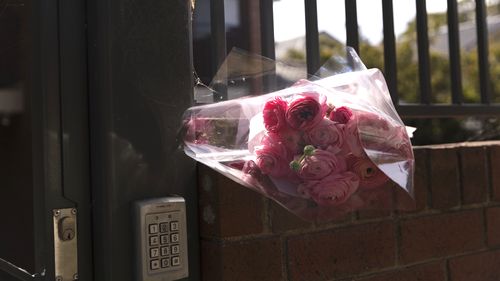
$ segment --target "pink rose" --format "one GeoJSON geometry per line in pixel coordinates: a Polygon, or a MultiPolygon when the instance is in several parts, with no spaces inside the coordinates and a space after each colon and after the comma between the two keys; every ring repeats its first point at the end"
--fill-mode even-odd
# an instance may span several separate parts
{"type": "Polygon", "coordinates": [[[359,179],[357,175],[351,172],[345,172],[341,174],[335,174],[317,181],[309,181],[304,183],[299,186],[298,191],[303,197],[313,199],[319,206],[336,206],[345,202],[357,191],[359,184],[359,179]]]}
{"type": "Polygon", "coordinates": [[[358,157],[352,156],[347,159],[348,169],[358,175],[360,182],[359,186],[362,188],[369,189],[379,187],[388,181],[389,179],[366,155],[363,157],[358,157]]]}
{"type": "Polygon", "coordinates": [[[339,152],[342,148],[344,144],[344,136],[343,129],[341,124],[337,124],[327,119],[323,119],[319,124],[311,129],[307,134],[307,138],[310,144],[325,150],[329,147],[331,147],[329,150],[335,153],[339,152]]]}
{"type": "Polygon", "coordinates": [[[329,151],[318,149],[314,149],[313,155],[304,157],[302,161],[299,162],[299,168],[297,172],[298,176],[303,179],[308,180],[319,180],[325,177],[335,173],[339,173],[345,171],[347,167],[345,159],[342,157],[338,157],[333,153],[329,151]]]}
{"type": "Polygon", "coordinates": [[[279,133],[286,125],[285,114],[287,108],[287,102],[279,97],[275,97],[275,98],[268,101],[265,105],[263,111],[263,116],[265,127],[269,132],[279,133]]]}
{"type": "Polygon", "coordinates": [[[286,126],[278,133],[269,132],[268,134],[271,139],[276,142],[280,142],[282,144],[293,154],[297,154],[301,153],[304,145],[304,140],[301,133],[286,126]]]}
{"type": "Polygon", "coordinates": [[[332,111],[331,112],[329,116],[330,120],[343,124],[345,124],[351,119],[353,115],[352,111],[348,107],[342,106],[338,108],[336,108],[332,111]]]}
{"type": "Polygon", "coordinates": [[[286,147],[279,143],[273,141],[269,138],[265,138],[262,143],[264,144],[255,148],[256,159],[256,163],[259,168],[263,174],[272,176],[277,177],[282,177],[287,175],[291,173],[291,170],[289,166],[290,159],[291,157],[286,147]]]}
{"type": "Polygon", "coordinates": [[[324,98],[320,97],[318,93],[312,92],[308,92],[300,95],[292,101],[290,103],[285,115],[286,116],[286,120],[290,127],[297,130],[309,130],[320,122],[323,118],[325,114],[326,110],[326,104],[324,98]]]}

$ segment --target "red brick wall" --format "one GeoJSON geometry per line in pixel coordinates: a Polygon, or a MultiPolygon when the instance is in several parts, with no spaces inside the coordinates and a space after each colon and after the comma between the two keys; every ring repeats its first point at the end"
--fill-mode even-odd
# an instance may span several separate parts
{"type": "Polygon", "coordinates": [[[337,221],[326,224],[316,224],[304,222],[289,213],[280,206],[256,193],[240,186],[209,169],[200,165],[199,171],[200,223],[202,246],[202,280],[218,281],[225,280],[257,280],[262,281],[293,280],[313,281],[317,280],[408,281],[500,281],[500,142],[479,143],[433,146],[415,148],[416,164],[415,182],[417,210],[412,212],[383,211],[357,212],[337,221]]]}

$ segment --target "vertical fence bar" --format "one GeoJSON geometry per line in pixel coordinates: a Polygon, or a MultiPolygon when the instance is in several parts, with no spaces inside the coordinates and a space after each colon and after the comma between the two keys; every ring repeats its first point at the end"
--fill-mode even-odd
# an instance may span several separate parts
{"type": "Polygon", "coordinates": [[[383,16],[383,23],[384,45],[384,71],[386,76],[388,80],[388,86],[391,96],[393,102],[396,106],[398,104],[397,79],[397,72],[395,40],[394,28],[393,9],[393,5],[392,0],[382,0],[383,16]]]}
{"type": "Polygon", "coordinates": [[[225,23],[224,0],[210,0],[211,31],[213,60],[214,74],[220,66],[224,59],[226,55],[226,44],[225,23]]]}
{"type": "MultiPolygon", "coordinates": [[[[272,59],[275,59],[275,48],[274,25],[274,19],[273,0],[260,0],[260,21],[261,43],[261,54],[265,57],[272,59]]],[[[263,77],[262,83],[264,92],[268,92],[276,90],[276,74],[275,69],[271,73],[263,77]]]]}
{"type": "Polygon", "coordinates": [[[452,94],[452,104],[460,104],[463,102],[462,83],[461,71],[459,33],[458,9],[457,0],[448,0],[447,14],[448,28],[448,33],[450,69],[451,80],[452,94]]]}
{"type": "Polygon", "coordinates": [[[260,0],[260,19],[261,27],[260,25],[261,37],[261,41],[262,55],[271,59],[275,59],[275,45],[274,28],[273,5],[274,0],[260,0]]]}
{"type": "MultiPolygon", "coordinates": [[[[224,0],[210,0],[211,34],[212,60],[212,64],[213,76],[215,74],[221,65],[225,58],[227,50],[226,49],[225,18],[224,4],[224,0]]],[[[214,100],[227,100],[227,88],[225,84],[221,84],[219,85],[213,85],[214,90],[218,93],[214,93],[214,100]]]]}
{"type": "Polygon", "coordinates": [[[306,34],[306,52],[307,66],[307,70],[309,74],[314,74],[318,70],[320,66],[319,45],[318,21],[317,12],[317,0],[304,0],[305,6],[305,12],[306,34]]]}
{"type": "Polygon", "coordinates": [[[430,66],[429,50],[428,29],[427,17],[426,4],[426,0],[416,0],[416,12],[417,34],[418,53],[419,73],[420,95],[420,102],[423,104],[430,104],[431,100],[431,89],[430,66]]]}
{"type": "Polygon", "coordinates": [[[347,46],[354,48],[357,53],[360,54],[359,47],[359,35],[358,30],[357,9],[357,5],[356,0],[345,0],[345,7],[346,29],[346,42],[347,46]]]}
{"type": "Polygon", "coordinates": [[[490,97],[490,79],[488,56],[488,38],[487,17],[487,13],[484,0],[476,0],[476,20],[478,52],[479,69],[480,87],[481,99],[481,103],[485,104],[489,104],[491,102],[490,97]]]}

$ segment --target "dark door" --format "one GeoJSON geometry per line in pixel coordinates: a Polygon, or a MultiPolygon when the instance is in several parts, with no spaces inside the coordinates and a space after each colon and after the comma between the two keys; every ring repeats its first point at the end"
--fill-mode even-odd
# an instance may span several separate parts
{"type": "Polygon", "coordinates": [[[92,280],[92,259],[90,222],[91,214],[90,206],[88,121],[85,24],[84,1],[64,1],[0,0],[0,120],[0,220],[1,224],[0,239],[0,280],[55,280],[54,247],[54,212],[63,208],[74,208],[78,213],[78,268],[75,274],[86,280],[92,280]]]}
{"type": "Polygon", "coordinates": [[[55,0],[0,0],[0,280],[56,280],[54,240],[54,213],[60,209],[74,208],[77,212],[77,276],[79,280],[133,280],[135,263],[131,205],[136,200],[178,194],[187,200],[190,280],[199,280],[196,182],[194,164],[177,149],[175,138],[181,113],[192,103],[191,38],[191,2],[186,0],[167,1],[55,0]]]}

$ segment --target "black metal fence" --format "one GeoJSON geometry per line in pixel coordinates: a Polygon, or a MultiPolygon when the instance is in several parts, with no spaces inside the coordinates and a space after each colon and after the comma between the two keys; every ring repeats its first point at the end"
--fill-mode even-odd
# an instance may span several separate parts
{"type": "MultiPolygon", "coordinates": [[[[451,104],[432,104],[431,72],[426,0],[416,0],[416,24],[418,56],[418,76],[420,87],[419,102],[414,104],[403,104],[399,102],[397,78],[398,73],[394,24],[393,0],[382,0],[383,20],[384,72],[393,101],[402,117],[415,118],[500,115],[500,104],[492,103],[488,57],[488,37],[487,14],[485,0],[475,0],[475,8],[478,67],[479,71],[480,99],[479,103],[464,103],[460,54],[458,5],[456,0],[447,0],[447,16],[451,93],[451,104]]],[[[308,73],[314,73],[320,68],[320,57],[317,6],[317,0],[304,0],[306,33],[306,59],[308,73]]],[[[223,60],[226,54],[226,42],[224,10],[224,0],[210,0],[211,36],[211,46],[214,62],[213,66],[217,68],[223,60]]],[[[273,0],[260,0],[260,38],[262,55],[274,59],[275,55],[275,46],[273,20],[273,0]]],[[[356,0],[345,0],[346,30],[346,44],[359,52],[359,38],[356,0]]]]}

